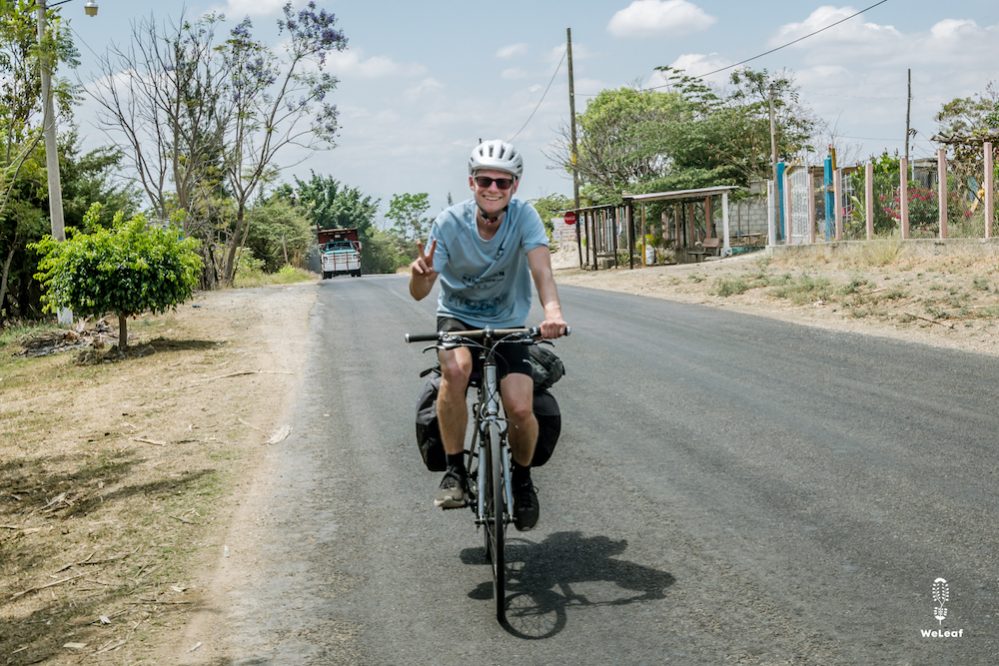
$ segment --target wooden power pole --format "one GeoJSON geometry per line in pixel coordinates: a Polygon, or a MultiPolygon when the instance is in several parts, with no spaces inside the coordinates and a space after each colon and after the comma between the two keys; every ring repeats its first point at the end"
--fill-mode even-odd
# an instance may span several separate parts
{"type": "Polygon", "coordinates": [[[910,139],[911,131],[910,127],[912,94],[911,90],[911,68],[907,70],[908,83],[907,100],[906,123],[905,146],[904,153],[906,164],[909,164],[910,152],[910,139]]]}
{"type": "Polygon", "coordinates": [[[581,236],[580,227],[583,218],[577,213],[580,206],[577,142],[577,133],[575,103],[573,66],[571,32],[571,28],[567,28],[567,50],[568,80],[570,115],[571,152],[570,157],[573,179],[573,204],[577,212],[576,233],[578,257],[580,266],[583,265],[581,246],[581,236]]]}

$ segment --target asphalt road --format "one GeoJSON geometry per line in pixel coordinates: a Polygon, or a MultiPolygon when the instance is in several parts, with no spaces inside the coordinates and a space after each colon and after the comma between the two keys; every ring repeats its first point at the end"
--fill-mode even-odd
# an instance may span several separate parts
{"type": "Polygon", "coordinates": [[[575,333],[557,345],[569,373],[553,390],[563,410],[563,435],[553,460],[534,474],[543,511],[538,530],[511,533],[508,555],[514,563],[509,628],[494,621],[489,570],[468,511],[435,511],[430,500],[439,478],[423,469],[412,437],[419,371],[432,361],[401,335],[433,328],[433,299],[414,304],[399,276],[323,281],[312,320],[311,361],[296,412],[294,435],[285,442],[274,486],[269,537],[262,540],[254,590],[234,611],[234,664],[660,664],[989,664],[999,655],[999,455],[997,451],[999,360],[864,336],[828,332],[714,309],[563,286],[563,307],[575,333]],[[946,598],[933,600],[935,579],[946,579],[946,598]],[[931,630],[960,636],[923,637],[931,630]]]}

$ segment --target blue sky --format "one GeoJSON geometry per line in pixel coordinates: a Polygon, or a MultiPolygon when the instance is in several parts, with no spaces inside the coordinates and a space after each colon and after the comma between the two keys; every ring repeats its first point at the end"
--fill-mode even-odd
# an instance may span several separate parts
{"type": "MultiPolygon", "coordinates": [[[[571,180],[545,157],[569,119],[567,69],[562,59],[567,27],[572,27],[577,111],[582,111],[590,97],[604,88],[656,85],[655,66],[679,65],[695,76],[744,60],[835,22],[878,1],[842,4],[803,0],[550,0],[458,1],[320,0],[319,5],[336,14],[350,47],[332,61],[332,70],[341,80],[334,97],[341,111],[338,148],[308,156],[288,152],[279,157],[289,167],[286,176],[325,173],[381,199],[384,211],[393,193],[429,192],[434,211],[444,206],[449,193],[458,201],[468,194],[464,164],[478,138],[512,138],[526,156],[526,171],[518,196],[529,198],[551,193],[571,195],[571,180]]],[[[885,149],[902,151],[905,130],[906,68],[913,69],[912,125],[918,132],[912,149],[915,157],[933,155],[934,115],[944,101],[981,92],[999,73],[999,3],[994,0],[888,0],[869,11],[823,33],[749,63],[751,67],[790,71],[801,89],[801,99],[826,125],[818,144],[836,143],[840,156],[856,161],[885,149]]],[[[84,62],[76,73],[59,72],[86,82],[96,73],[94,52],[103,53],[113,40],[126,45],[132,21],[152,15],[161,22],[217,9],[234,21],[250,15],[258,35],[277,43],[274,24],[284,0],[190,0],[185,4],[164,0],[101,0],[98,18],[83,17],[83,0],[75,0],[59,9],[72,23],[84,62]]],[[[105,140],[95,127],[93,105],[83,104],[76,115],[84,135],[95,144],[105,140]]],[[[707,79],[724,87],[728,72],[707,79]]]]}

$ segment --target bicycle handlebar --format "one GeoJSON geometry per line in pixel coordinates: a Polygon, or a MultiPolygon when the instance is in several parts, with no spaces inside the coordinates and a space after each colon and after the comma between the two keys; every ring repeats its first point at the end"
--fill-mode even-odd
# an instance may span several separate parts
{"type": "MultiPolygon", "coordinates": [[[[490,328],[470,330],[463,330],[418,334],[405,334],[406,343],[423,342],[441,342],[448,336],[458,337],[476,340],[486,338],[491,338],[495,339],[510,336],[519,335],[525,338],[538,339],[542,336],[539,327],[495,329],[490,328]]],[[[571,335],[571,327],[566,327],[565,336],[571,335]]]]}

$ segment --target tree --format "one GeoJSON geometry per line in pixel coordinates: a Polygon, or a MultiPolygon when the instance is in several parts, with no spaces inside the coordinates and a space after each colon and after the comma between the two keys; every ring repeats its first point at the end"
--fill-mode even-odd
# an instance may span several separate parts
{"type": "Polygon", "coordinates": [[[415,247],[415,242],[424,240],[428,235],[432,219],[425,214],[430,208],[429,197],[427,193],[410,194],[406,193],[392,196],[386,218],[393,222],[393,231],[401,239],[411,243],[415,247]]]}
{"type": "Polygon", "coordinates": [[[225,168],[226,182],[236,202],[235,228],[229,239],[224,270],[225,280],[230,283],[234,274],[237,248],[245,242],[248,232],[248,222],[245,216],[246,204],[259,186],[274,175],[277,152],[291,144],[313,148],[323,145],[333,146],[338,126],[337,108],[325,99],[336,87],[338,80],[324,69],[329,52],[345,50],[347,38],[335,28],[336,19],[333,13],[317,9],[313,0],[303,9],[294,14],[291,2],[284,5],[284,19],[278,21],[279,32],[288,36],[284,48],[284,57],[280,57],[252,38],[250,31],[252,25],[248,18],[233,29],[221,54],[231,73],[227,98],[230,114],[225,136],[225,168]]]}
{"type": "MultiPolygon", "coordinates": [[[[40,64],[44,61],[51,68],[60,61],[74,62],[76,54],[67,32],[61,30],[57,13],[50,16],[49,29],[39,45],[34,3],[27,0],[0,2],[0,139],[0,289],[0,322],[13,313],[29,315],[33,267],[27,267],[26,245],[44,234],[48,225],[44,152],[42,148],[40,64]]],[[[53,84],[53,92],[61,110],[69,109],[70,87],[56,79],[53,84]]]]}
{"type": "MultiPolygon", "coordinates": [[[[618,197],[622,191],[659,174],[670,167],[673,149],[694,117],[694,109],[680,94],[671,92],[641,91],[626,87],[601,91],[588,105],[585,112],[578,117],[578,145],[576,167],[582,180],[607,193],[610,198],[618,197]]],[[[556,154],[549,156],[571,173],[572,168],[568,130],[564,130],[556,154]]]]}
{"type": "Polygon", "coordinates": [[[309,248],[314,242],[315,234],[304,212],[285,197],[273,195],[266,200],[259,202],[248,210],[247,214],[250,221],[250,231],[246,248],[252,250],[253,256],[263,261],[263,270],[267,272],[275,272],[286,265],[303,266],[305,256],[309,248]]]}
{"type": "Polygon", "coordinates": [[[295,178],[295,187],[287,186],[278,189],[304,209],[311,225],[315,228],[357,228],[362,242],[366,240],[373,231],[379,200],[365,194],[355,187],[349,186],[329,176],[321,176],[311,171],[310,179],[306,180],[295,178]]]}
{"type": "Polygon", "coordinates": [[[214,270],[216,242],[226,246],[219,261],[222,281],[230,284],[235,273],[237,250],[249,237],[248,207],[263,185],[275,178],[281,167],[276,158],[288,146],[310,149],[333,145],[338,126],[336,107],[327,100],[338,80],[326,70],[327,55],[346,48],[347,39],[336,27],[336,17],[312,2],[296,13],[288,1],[277,27],[286,40],[278,51],[254,39],[249,18],[237,24],[221,44],[214,33],[222,17],[212,14],[193,23],[183,21],[169,30],[146,21],[133,29],[131,50],[114,50],[103,60],[104,85],[94,96],[105,109],[104,123],[107,129],[125,137],[137,176],[160,219],[167,219],[176,207],[184,211],[184,229],[202,239],[207,265],[214,270]]]}
{"type": "Polygon", "coordinates": [[[969,178],[978,183],[983,179],[984,165],[982,145],[987,141],[999,144],[999,91],[991,81],[986,87],[985,92],[962,98],[956,98],[944,104],[934,119],[939,123],[939,130],[934,139],[948,146],[953,155],[949,165],[960,177],[960,190],[976,194],[977,187],[969,187],[969,178]]]}
{"type": "Polygon", "coordinates": [[[217,53],[216,29],[224,18],[218,14],[207,14],[194,22],[186,21],[182,13],[178,23],[158,25],[150,18],[134,23],[129,47],[112,46],[99,62],[103,74],[90,93],[101,108],[100,121],[105,132],[125,147],[124,158],[129,166],[127,173],[142,189],[157,220],[169,220],[178,210],[183,231],[200,239],[204,262],[203,287],[212,288],[219,279],[215,248],[220,234],[232,224],[223,184],[223,139],[227,114],[222,101],[230,75],[217,53]]]}
{"type": "MultiPolygon", "coordinates": [[[[671,67],[659,67],[667,82],[668,90],[637,90],[630,88],[602,91],[578,117],[579,147],[576,165],[583,181],[583,193],[590,203],[613,203],[624,192],[645,192],[692,188],[724,184],[746,186],[751,180],[770,176],[769,104],[772,93],[777,114],[779,157],[789,157],[809,148],[807,141],[816,123],[799,103],[797,90],[789,76],[743,69],[731,74],[732,88],[722,96],[701,81],[671,67]]],[[[550,157],[569,172],[572,168],[567,129],[555,155],[550,157]]]]}
{"type": "Polygon", "coordinates": [[[129,317],[147,311],[159,314],[191,298],[201,267],[196,240],[183,236],[178,227],[149,225],[141,214],[126,220],[122,213],[116,214],[111,229],[100,227],[97,223],[101,210],[100,204],[94,204],[86,216],[85,225],[95,230],[89,233],[69,228],[68,239],[59,243],[49,235],[31,246],[42,256],[36,277],[46,291],[43,297],[46,310],[55,312],[59,307],[67,307],[84,316],[100,316],[109,312],[117,314],[119,322],[119,351],[127,349],[127,321],[129,317]]]}
{"type": "Polygon", "coordinates": [[[530,201],[539,214],[545,227],[550,241],[554,232],[554,225],[551,218],[560,217],[563,212],[573,207],[573,200],[567,196],[556,194],[552,194],[530,201]]]}

